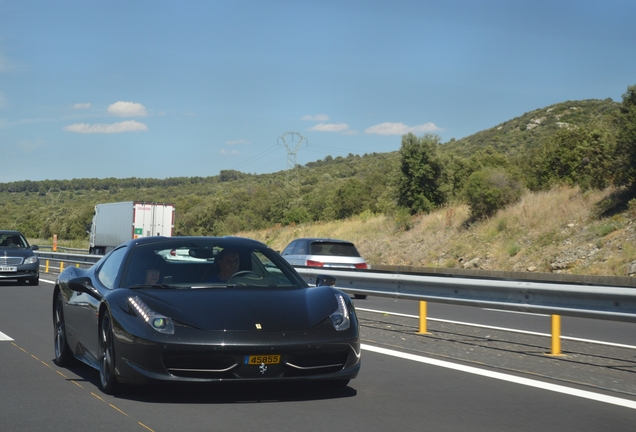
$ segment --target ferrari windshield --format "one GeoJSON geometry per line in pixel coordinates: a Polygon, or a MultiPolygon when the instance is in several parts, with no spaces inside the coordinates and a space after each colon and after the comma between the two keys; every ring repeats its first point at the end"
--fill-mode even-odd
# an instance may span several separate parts
{"type": "Polygon", "coordinates": [[[167,241],[138,245],[131,248],[126,260],[121,286],[144,288],[200,288],[234,286],[252,286],[285,287],[299,286],[302,282],[293,269],[273,251],[266,247],[255,247],[253,243],[249,243],[227,239],[183,239],[173,238],[167,241]]]}

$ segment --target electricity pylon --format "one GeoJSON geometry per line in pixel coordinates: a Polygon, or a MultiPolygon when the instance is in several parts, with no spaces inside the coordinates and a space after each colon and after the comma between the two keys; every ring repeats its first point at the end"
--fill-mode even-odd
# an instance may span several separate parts
{"type": "Polygon", "coordinates": [[[297,132],[285,132],[282,136],[278,138],[278,142],[283,144],[287,150],[287,162],[286,181],[286,185],[292,184],[293,188],[297,190],[299,186],[299,174],[297,166],[297,152],[302,147],[308,145],[307,139],[297,132]]]}

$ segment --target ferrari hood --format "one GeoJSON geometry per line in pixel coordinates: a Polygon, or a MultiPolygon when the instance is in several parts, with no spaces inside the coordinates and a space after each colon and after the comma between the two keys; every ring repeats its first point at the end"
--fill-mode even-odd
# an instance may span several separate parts
{"type": "Polygon", "coordinates": [[[169,317],[176,321],[204,330],[217,331],[232,331],[253,330],[260,327],[263,331],[300,330],[309,329],[325,319],[337,309],[337,303],[333,291],[327,287],[280,289],[236,287],[238,288],[221,288],[177,290],[134,291],[154,311],[169,317]]]}

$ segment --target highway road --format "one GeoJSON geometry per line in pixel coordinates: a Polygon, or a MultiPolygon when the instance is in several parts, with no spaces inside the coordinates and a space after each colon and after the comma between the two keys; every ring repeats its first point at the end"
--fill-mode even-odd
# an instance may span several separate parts
{"type": "Polygon", "coordinates": [[[577,341],[570,342],[571,354],[562,358],[547,357],[540,349],[545,337],[431,321],[431,335],[416,335],[417,319],[364,311],[384,307],[371,298],[356,302],[363,327],[363,366],[359,377],[345,389],[331,390],[309,385],[199,385],[130,387],[121,395],[114,397],[102,394],[97,386],[98,372],[79,364],[69,369],[57,367],[53,361],[53,335],[50,303],[53,285],[42,280],[39,286],[17,286],[9,282],[0,282],[0,423],[2,431],[78,430],[161,431],[259,430],[284,431],[362,430],[367,431],[405,430],[478,431],[597,431],[601,430],[632,431],[636,420],[636,351],[623,347],[606,346],[577,341]]]}
{"type": "MultiPolygon", "coordinates": [[[[526,313],[491,309],[484,309],[466,306],[459,306],[437,303],[427,302],[427,315],[430,321],[448,321],[490,327],[502,328],[524,332],[538,333],[547,335],[551,334],[551,322],[550,315],[526,313]]],[[[564,340],[577,339],[628,346],[636,349],[636,323],[623,322],[571,317],[562,317],[561,324],[561,332],[564,340]]],[[[366,297],[368,298],[354,300],[357,309],[362,310],[397,313],[419,318],[419,302],[407,300],[391,299],[380,297],[366,297]]]]}

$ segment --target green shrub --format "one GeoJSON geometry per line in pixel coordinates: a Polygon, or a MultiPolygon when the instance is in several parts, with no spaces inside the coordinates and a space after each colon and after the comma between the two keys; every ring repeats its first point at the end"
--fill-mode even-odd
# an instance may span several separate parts
{"type": "Polygon", "coordinates": [[[396,227],[399,231],[408,231],[413,228],[414,224],[413,223],[413,218],[410,213],[410,211],[406,208],[401,207],[397,209],[394,215],[394,219],[396,227]]]}
{"type": "Polygon", "coordinates": [[[521,247],[520,245],[515,243],[515,244],[510,245],[508,248],[508,253],[510,257],[513,257],[519,253],[521,249],[521,247]]]}
{"type": "Polygon", "coordinates": [[[504,170],[497,168],[486,168],[475,172],[470,176],[464,190],[464,195],[470,207],[472,217],[480,219],[492,216],[500,209],[519,200],[522,194],[523,190],[522,184],[510,174],[504,170]]]}

